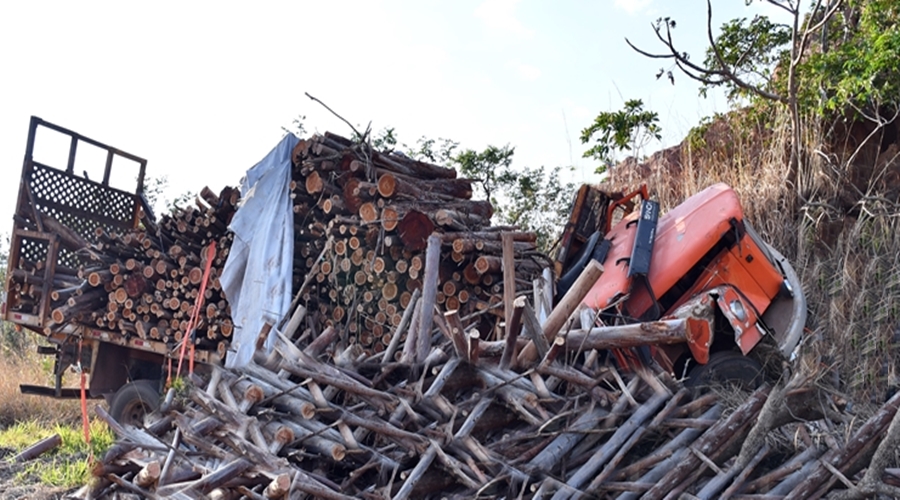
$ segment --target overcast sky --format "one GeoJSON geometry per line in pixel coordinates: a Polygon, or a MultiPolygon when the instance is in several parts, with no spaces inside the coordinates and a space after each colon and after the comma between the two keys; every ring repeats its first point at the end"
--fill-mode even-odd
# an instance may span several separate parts
{"type": "MultiPolygon", "coordinates": [[[[681,76],[674,85],[653,78],[661,63],[638,56],[623,42],[626,36],[643,47],[657,48],[650,25],[660,15],[678,19],[677,39],[700,60],[705,39],[704,0],[493,0],[325,1],[282,2],[6,2],[0,16],[0,148],[0,233],[10,230],[30,114],[148,159],[148,176],[169,178],[171,196],[208,185],[215,190],[238,183],[243,173],[274,146],[295,117],[305,114],[307,130],[350,134],[348,128],[303,94],[307,91],[362,128],[371,121],[373,128],[395,127],[402,141],[413,142],[420,136],[453,138],[469,149],[508,143],[516,147],[515,165],[574,165],[576,180],[589,180],[595,164],[582,158],[578,134],[599,112],[620,109],[625,99],[643,99],[649,109],[659,112],[665,145],[675,145],[699,118],[727,108],[723,99],[699,99],[696,86],[681,76]]],[[[715,25],[737,16],[751,14],[742,0],[715,0],[715,25]]],[[[38,154],[46,150],[43,160],[64,169],[64,150],[38,138],[38,154]]],[[[102,165],[78,164],[75,170],[102,171],[102,165]]]]}

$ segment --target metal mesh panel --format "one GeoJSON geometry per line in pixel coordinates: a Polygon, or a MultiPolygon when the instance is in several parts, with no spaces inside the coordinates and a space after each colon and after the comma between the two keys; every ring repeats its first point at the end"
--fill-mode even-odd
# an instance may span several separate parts
{"type": "Polygon", "coordinates": [[[133,196],[66,173],[61,171],[35,164],[29,180],[30,186],[36,202],[42,209],[46,208],[54,217],[59,218],[66,214],[72,215],[68,225],[84,237],[90,237],[97,224],[121,228],[131,227],[135,204],[133,196]]]}
{"type": "MultiPolygon", "coordinates": [[[[92,242],[96,240],[95,229],[101,227],[109,232],[132,227],[135,201],[132,195],[35,163],[28,180],[33,197],[38,209],[43,213],[51,216],[92,242]]],[[[47,252],[47,241],[30,240],[22,246],[21,256],[32,261],[45,260],[47,252]]],[[[74,267],[80,264],[80,260],[70,251],[60,247],[58,263],[74,267]]]]}
{"type": "Polygon", "coordinates": [[[20,258],[32,262],[40,262],[45,260],[47,255],[48,245],[46,240],[26,238],[20,238],[20,258]]]}

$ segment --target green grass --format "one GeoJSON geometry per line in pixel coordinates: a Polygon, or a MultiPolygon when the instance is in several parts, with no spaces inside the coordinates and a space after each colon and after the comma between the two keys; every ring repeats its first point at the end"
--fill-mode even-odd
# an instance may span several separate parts
{"type": "Polygon", "coordinates": [[[29,462],[20,473],[19,479],[24,480],[36,477],[45,485],[68,488],[84,485],[91,479],[91,454],[98,459],[113,443],[116,438],[103,421],[94,419],[90,425],[91,442],[89,447],[85,441],[81,425],[43,424],[37,421],[27,421],[18,423],[0,432],[0,447],[11,448],[18,452],[40,440],[58,433],[62,440],[62,444],[39,459],[29,462]]]}

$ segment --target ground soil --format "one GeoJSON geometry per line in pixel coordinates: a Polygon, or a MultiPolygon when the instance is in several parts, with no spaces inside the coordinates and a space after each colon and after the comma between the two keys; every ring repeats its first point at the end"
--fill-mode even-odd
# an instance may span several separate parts
{"type": "Polygon", "coordinates": [[[41,483],[39,477],[24,475],[25,464],[12,464],[8,461],[14,454],[14,450],[0,447],[0,500],[59,500],[75,490],[48,486],[41,483]]]}

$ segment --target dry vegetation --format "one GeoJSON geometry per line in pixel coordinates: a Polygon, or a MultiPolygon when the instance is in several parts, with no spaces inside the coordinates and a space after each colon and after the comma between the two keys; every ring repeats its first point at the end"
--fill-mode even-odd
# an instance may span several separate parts
{"type": "Polygon", "coordinates": [[[53,361],[52,357],[43,357],[34,353],[36,349],[32,347],[19,353],[6,350],[0,356],[0,371],[3,375],[0,379],[0,429],[25,421],[36,421],[44,423],[77,424],[81,420],[80,403],[76,400],[61,400],[20,394],[19,384],[52,385],[52,377],[53,361]]]}
{"type": "MultiPolygon", "coordinates": [[[[96,456],[112,443],[114,437],[104,423],[96,419],[91,422],[91,446],[85,442],[82,428],[80,404],[78,400],[58,400],[51,398],[20,394],[19,384],[52,385],[53,358],[36,355],[36,337],[30,334],[13,332],[8,324],[4,326],[4,336],[0,345],[0,416],[0,499],[61,499],[67,491],[88,481],[91,476],[91,462],[89,447],[96,456]],[[63,445],[37,459],[21,464],[8,463],[7,459],[36,442],[53,434],[60,434],[63,445]]],[[[67,374],[63,384],[74,387],[78,381],[74,374],[67,374]]]]}

